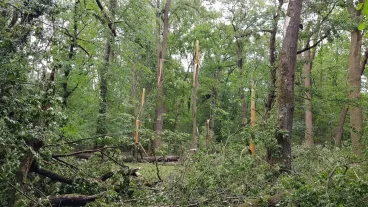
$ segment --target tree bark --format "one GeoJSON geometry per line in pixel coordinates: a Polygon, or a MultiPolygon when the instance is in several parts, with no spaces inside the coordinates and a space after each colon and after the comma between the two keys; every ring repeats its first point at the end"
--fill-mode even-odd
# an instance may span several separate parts
{"type": "MultiPolygon", "coordinates": [[[[269,53],[270,75],[271,85],[268,94],[267,101],[265,105],[265,109],[266,109],[264,117],[264,123],[267,124],[267,121],[269,117],[269,114],[273,106],[274,101],[276,96],[275,94],[276,90],[276,82],[277,78],[276,76],[277,68],[276,61],[277,57],[276,52],[276,37],[278,30],[278,23],[282,9],[282,6],[284,2],[283,0],[279,0],[279,2],[278,7],[276,12],[273,16],[272,28],[270,32],[269,53]]],[[[272,147],[268,146],[266,146],[266,154],[267,160],[271,165],[272,163],[272,156],[273,152],[272,147]]]]}
{"type": "Polygon", "coordinates": [[[276,73],[277,69],[276,62],[277,57],[276,54],[276,36],[278,29],[278,22],[280,15],[283,3],[283,0],[279,0],[279,3],[277,11],[273,16],[272,30],[271,30],[270,34],[269,53],[270,73],[271,82],[271,86],[269,90],[267,101],[265,106],[266,108],[265,118],[267,121],[268,117],[268,113],[271,111],[274,101],[275,97],[276,81],[276,73]]]}
{"type": "Polygon", "coordinates": [[[237,64],[238,69],[239,69],[241,81],[241,85],[239,89],[241,106],[241,126],[244,127],[246,126],[247,120],[247,106],[245,97],[244,86],[243,67],[243,50],[241,41],[238,36],[237,38],[236,35],[238,29],[233,22],[232,24],[235,37],[236,44],[237,64]]]}
{"type": "Polygon", "coordinates": [[[291,155],[292,128],[293,124],[294,100],[294,78],[296,67],[297,46],[298,40],[300,20],[303,0],[290,0],[286,16],[288,24],[286,24],[286,32],[284,37],[280,59],[280,67],[278,71],[277,94],[277,100],[278,106],[277,110],[278,114],[278,129],[276,137],[278,145],[280,146],[278,155],[278,160],[283,166],[284,170],[289,171],[291,170],[291,164],[292,160],[291,155]]]}
{"type": "MultiPolygon", "coordinates": [[[[363,146],[360,142],[360,138],[362,133],[363,121],[362,110],[359,105],[361,85],[361,77],[362,69],[360,66],[361,56],[362,34],[356,27],[351,33],[351,40],[349,58],[349,72],[348,76],[349,92],[349,97],[351,101],[354,105],[349,106],[350,110],[350,115],[351,133],[352,149],[355,154],[362,156],[363,154],[363,146]]],[[[349,9],[352,19],[356,21],[359,17],[361,12],[356,10],[354,6],[353,1],[350,1],[350,7],[349,9]]],[[[363,2],[363,0],[360,1],[363,2]]]]}
{"type": "MultiPolygon", "coordinates": [[[[96,134],[101,136],[105,134],[107,134],[107,127],[106,118],[107,110],[108,84],[107,75],[110,65],[112,49],[111,48],[114,42],[114,37],[110,32],[107,36],[105,50],[104,59],[104,63],[100,70],[99,69],[100,91],[100,97],[99,112],[97,120],[97,125],[96,134]]],[[[116,0],[110,0],[109,3],[109,8],[111,16],[111,19],[114,19],[115,13],[115,11],[117,4],[116,0]]],[[[96,142],[94,147],[98,147],[98,143],[96,142]]],[[[114,28],[114,25],[109,25],[109,29],[110,27],[114,28]]]]}
{"type": "Polygon", "coordinates": [[[335,140],[335,145],[339,147],[341,147],[343,131],[343,128],[345,121],[348,110],[348,108],[345,104],[344,107],[342,111],[339,119],[339,123],[336,131],[335,140]]]}
{"type": "Polygon", "coordinates": [[[45,169],[39,167],[37,161],[33,161],[32,166],[30,169],[31,171],[43,176],[47,177],[54,181],[62,182],[63,183],[70,184],[70,185],[74,183],[72,179],[68,178],[67,178],[52,171],[45,169]]]}
{"type": "MultiPolygon", "coordinates": [[[[155,130],[159,137],[160,137],[163,131],[164,115],[165,110],[164,99],[164,72],[163,68],[166,55],[167,42],[168,38],[169,22],[169,12],[170,8],[171,0],[167,0],[166,3],[164,13],[164,20],[163,35],[161,43],[160,40],[160,32],[161,34],[160,24],[157,25],[158,29],[157,36],[158,34],[158,45],[157,52],[158,56],[157,65],[157,77],[158,83],[157,81],[158,90],[156,112],[156,121],[155,130]]],[[[152,146],[153,150],[161,145],[161,138],[157,138],[152,141],[152,146]]],[[[157,0],[157,8],[160,12],[160,2],[161,1],[157,0]]],[[[161,16],[159,11],[157,14],[157,21],[160,21],[161,16]]]]}
{"type": "Polygon", "coordinates": [[[87,203],[95,201],[97,198],[101,196],[101,194],[93,195],[82,195],[70,194],[66,194],[68,195],[64,195],[48,196],[47,198],[48,202],[52,204],[52,206],[58,207],[65,206],[85,206],[87,203]]]}
{"type": "Polygon", "coordinates": [[[76,0],[74,5],[73,24],[73,36],[69,38],[71,38],[71,42],[69,48],[68,59],[69,63],[65,66],[64,71],[64,79],[62,83],[63,92],[63,96],[62,94],[63,101],[62,102],[64,107],[68,106],[67,105],[68,99],[70,95],[72,92],[68,90],[68,80],[72,69],[72,65],[71,62],[75,56],[75,49],[77,46],[78,26],[77,18],[79,3],[81,2],[78,0],[76,0]]]}
{"type": "Polygon", "coordinates": [[[304,65],[304,73],[305,77],[304,81],[305,91],[304,97],[305,111],[305,141],[306,147],[313,147],[314,143],[313,134],[313,121],[312,104],[311,83],[311,79],[312,63],[314,59],[315,55],[315,50],[308,50],[304,52],[306,62],[304,65]]]}
{"type": "Polygon", "coordinates": [[[199,65],[199,42],[197,39],[196,44],[196,48],[195,52],[196,52],[194,69],[193,72],[193,102],[192,113],[193,117],[192,136],[192,149],[196,149],[198,148],[197,131],[197,97],[198,83],[199,65]]]}
{"type": "Polygon", "coordinates": [[[212,89],[213,93],[212,98],[211,110],[210,117],[210,129],[212,130],[212,134],[211,137],[215,135],[215,121],[217,117],[216,115],[217,113],[218,100],[219,92],[220,77],[221,71],[221,67],[219,66],[217,70],[216,70],[214,74],[215,84],[212,89]]]}

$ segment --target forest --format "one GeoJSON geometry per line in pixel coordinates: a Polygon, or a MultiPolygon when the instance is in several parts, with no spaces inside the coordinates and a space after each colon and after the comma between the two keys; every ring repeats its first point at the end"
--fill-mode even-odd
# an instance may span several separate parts
{"type": "Polygon", "coordinates": [[[67,206],[111,207],[126,206],[175,207],[225,206],[250,207],[368,206],[368,134],[368,91],[366,66],[368,59],[368,3],[364,0],[0,0],[0,118],[0,206],[8,207],[67,206]]]}

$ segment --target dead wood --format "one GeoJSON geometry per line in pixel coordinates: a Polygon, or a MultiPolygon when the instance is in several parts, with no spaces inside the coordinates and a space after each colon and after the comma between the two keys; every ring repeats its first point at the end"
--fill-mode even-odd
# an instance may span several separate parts
{"type": "Polygon", "coordinates": [[[40,168],[37,162],[35,161],[34,160],[30,169],[30,171],[31,171],[38,174],[49,178],[54,181],[62,182],[63,183],[70,184],[70,185],[74,183],[75,182],[71,179],[64,176],[58,174],[52,171],[46,169],[40,168]]]}
{"type": "Polygon", "coordinates": [[[175,162],[179,161],[180,157],[175,155],[171,155],[169,156],[159,156],[153,157],[155,156],[144,157],[141,159],[136,160],[136,159],[132,157],[128,157],[124,158],[123,162],[149,162],[151,163],[156,161],[157,159],[157,162],[175,162]]]}
{"type": "Polygon", "coordinates": [[[50,196],[47,198],[52,205],[53,206],[58,206],[56,207],[63,206],[83,206],[90,202],[92,202],[94,201],[102,195],[104,194],[102,192],[101,194],[91,195],[82,195],[72,194],[60,195],[50,196]]]}

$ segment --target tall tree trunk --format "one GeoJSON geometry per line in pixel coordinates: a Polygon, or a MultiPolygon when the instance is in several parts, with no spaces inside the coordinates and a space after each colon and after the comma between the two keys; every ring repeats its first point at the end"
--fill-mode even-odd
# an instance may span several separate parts
{"type": "MultiPolygon", "coordinates": [[[[112,34],[108,33],[107,35],[105,49],[104,59],[104,63],[102,67],[101,67],[99,71],[100,85],[100,97],[99,112],[97,120],[97,127],[96,134],[102,136],[106,135],[107,131],[107,127],[106,118],[107,110],[108,84],[107,75],[110,65],[112,53],[112,46],[114,43],[114,37],[112,34]]],[[[112,21],[113,22],[115,16],[115,12],[117,5],[117,1],[115,0],[110,0],[109,3],[109,9],[112,21]]],[[[109,25],[109,27],[114,28],[114,25],[109,25]]],[[[96,143],[94,147],[98,147],[98,143],[96,143]]]]}
{"type": "Polygon", "coordinates": [[[240,39],[236,39],[237,47],[237,65],[240,72],[241,82],[240,92],[241,110],[241,126],[244,127],[246,126],[247,120],[247,105],[245,97],[244,84],[243,86],[244,81],[243,72],[243,67],[242,46],[239,40],[240,39]]]}
{"type": "MultiPolygon", "coordinates": [[[[160,44],[160,32],[161,34],[160,24],[158,24],[158,45],[157,52],[158,56],[157,65],[157,80],[158,91],[156,111],[156,123],[155,128],[156,132],[160,137],[163,131],[164,115],[165,110],[164,99],[164,72],[163,68],[166,55],[167,42],[168,38],[169,20],[169,12],[171,0],[167,0],[165,6],[164,15],[163,36],[160,44]]],[[[155,149],[161,145],[161,138],[157,138],[152,141],[152,148],[155,149]]],[[[161,1],[157,0],[157,8],[160,12],[160,2],[161,1]]],[[[159,22],[161,18],[159,13],[157,13],[157,21],[159,22]]]]}
{"type": "Polygon", "coordinates": [[[212,130],[212,132],[211,136],[214,136],[215,132],[214,127],[215,129],[215,122],[216,118],[218,101],[219,88],[220,80],[221,68],[220,65],[216,71],[215,70],[214,77],[215,81],[215,85],[212,89],[213,96],[212,97],[212,102],[210,116],[210,130],[212,130]]]}
{"type": "Polygon", "coordinates": [[[183,101],[180,97],[179,100],[176,101],[176,112],[175,119],[174,130],[177,131],[178,131],[179,125],[179,118],[181,110],[183,103],[183,101]]]}
{"type": "Polygon", "coordinates": [[[273,16],[272,30],[270,32],[269,53],[270,74],[271,82],[271,86],[269,90],[267,101],[265,106],[266,110],[265,117],[266,121],[268,118],[268,114],[271,110],[274,102],[275,97],[276,81],[276,70],[277,72],[276,60],[277,56],[276,55],[276,36],[278,29],[278,22],[280,15],[283,3],[283,0],[279,0],[279,3],[277,11],[273,16]]]}
{"type": "MultiPolygon", "coordinates": [[[[350,115],[351,133],[352,149],[354,153],[358,155],[362,155],[362,144],[360,143],[360,139],[362,131],[363,120],[362,111],[361,107],[357,105],[359,105],[361,85],[361,77],[362,69],[360,66],[361,54],[362,36],[361,32],[356,27],[351,33],[351,40],[349,58],[349,76],[348,80],[349,88],[349,97],[353,104],[349,107],[350,115]]],[[[353,1],[349,1],[350,5],[349,11],[353,20],[357,20],[359,17],[361,12],[355,9],[353,1]]]]}
{"type": "MultiPolygon", "coordinates": [[[[270,32],[269,53],[270,74],[271,84],[268,94],[267,101],[265,105],[265,109],[266,109],[264,117],[264,123],[267,124],[267,121],[269,117],[269,114],[273,106],[274,101],[276,96],[275,94],[276,88],[276,82],[277,78],[276,76],[277,68],[276,61],[277,57],[276,52],[276,37],[278,30],[278,22],[280,18],[280,15],[284,1],[283,0],[279,0],[279,2],[278,7],[276,12],[273,16],[272,28],[270,32]]],[[[271,165],[272,163],[272,155],[273,151],[271,146],[266,146],[266,154],[267,160],[271,165]]]]}
{"type": "MultiPolygon", "coordinates": [[[[256,125],[256,96],[253,82],[252,84],[251,91],[251,125],[252,129],[254,129],[256,125]]],[[[253,130],[251,135],[252,139],[250,141],[250,151],[252,156],[256,155],[255,154],[256,147],[254,141],[255,137],[254,132],[253,130]]]]}
{"type": "Polygon", "coordinates": [[[314,59],[315,55],[315,50],[313,49],[312,51],[308,50],[304,52],[306,62],[304,65],[304,70],[305,76],[304,80],[305,92],[304,96],[305,112],[305,141],[306,147],[313,147],[314,143],[313,134],[313,121],[312,104],[311,83],[311,79],[312,63],[314,59]]]}
{"type": "Polygon", "coordinates": [[[132,78],[131,93],[132,101],[131,99],[132,107],[132,113],[135,118],[138,114],[137,103],[137,90],[138,86],[137,73],[135,63],[133,63],[132,72],[132,78]]]}
{"type": "Polygon", "coordinates": [[[349,87],[349,97],[354,104],[355,105],[350,106],[350,123],[352,128],[351,131],[351,137],[353,152],[358,155],[362,155],[362,146],[359,141],[361,136],[362,130],[362,124],[363,120],[362,113],[362,109],[358,106],[360,97],[361,79],[360,63],[361,43],[361,32],[357,30],[351,32],[351,43],[349,59],[349,81],[348,79],[349,87]]]}
{"type": "Polygon", "coordinates": [[[336,131],[335,140],[335,145],[340,147],[342,142],[343,128],[345,121],[348,110],[348,108],[345,104],[344,107],[342,111],[339,119],[339,123],[336,131]]]}
{"type": "Polygon", "coordinates": [[[193,104],[192,111],[193,117],[192,136],[192,149],[198,149],[197,130],[197,98],[198,82],[199,64],[199,42],[197,39],[196,43],[195,58],[195,63],[193,73],[193,104]]]}
{"type": "Polygon", "coordinates": [[[74,5],[73,24],[73,37],[69,37],[71,38],[71,42],[69,48],[68,59],[69,63],[65,66],[64,71],[64,79],[62,83],[63,93],[62,97],[63,102],[62,102],[64,107],[68,106],[67,105],[68,99],[71,93],[72,93],[68,88],[68,80],[72,69],[72,65],[71,62],[75,56],[75,49],[77,46],[78,26],[77,15],[78,17],[78,9],[80,2],[80,0],[76,0],[74,5]]]}
{"type": "Polygon", "coordinates": [[[284,37],[280,59],[280,67],[278,71],[277,91],[278,115],[278,131],[276,136],[278,145],[280,146],[280,149],[278,161],[283,165],[284,170],[289,171],[291,170],[291,160],[292,162],[291,153],[292,131],[293,122],[294,102],[294,78],[296,67],[297,46],[298,40],[300,20],[303,0],[290,0],[286,16],[286,24],[285,26],[286,30],[284,37]]]}
{"type": "MultiPolygon", "coordinates": [[[[239,70],[240,73],[241,83],[239,90],[241,106],[241,126],[244,127],[245,127],[247,122],[246,118],[247,112],[247,106],[246,102],[244,89],[244,85],[243,68],[243,50],[241,40],[240,41],[239,37],[235,37],[236,43],[237,49],[236,47],[237,59],[237,66],[239,70]]],[[[236,35],[238,28],[234,25],[236,24],[232,23],[234,34],[236,35]]]]}

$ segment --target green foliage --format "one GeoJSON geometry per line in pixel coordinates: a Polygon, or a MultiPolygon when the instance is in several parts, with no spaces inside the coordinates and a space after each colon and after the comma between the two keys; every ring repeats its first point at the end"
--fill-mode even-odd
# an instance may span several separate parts
{"type": "MultiPolygon", "coordinates": [[[[349,154],[351,141],[346,139],[352,127],[346,124],[342,149],[334,149],[331,145],[341,110],[345,104],[367,106],[367,95],[362,93],[359,102],[352,102],[346,97],[349,92],[347,84],[349,46],[349,31],[355,28],[366,30],[367,20],[352,21],[344,1],[324,0],[306,1],[302,19],[304,28],[300,31],[299,49],[304,48],[307,42],[314,43],[324,36],[329,36],[317,46],[312,73],[312,105],[315,149],[301,148],[305,135],[304,104],[303,67],[306,62],[303,58],[298,59],[295,77],[295,106],[293,132],[293,172],[286,174],[279,172],[280,166],[266,163],[266,149],[273,152],[279,148],[275,136],[278,116],[275,105],[269,114],[264,114],[268,93],[272,87],[270,76],[269,50],[270,32],[275,20],[281,22],[285,14],[276,15],[277,7],[270,1],[231,0],[211,1],[189,0],[172,1],[167,53],[164,66],[164,96],[165,108],[164,131],[161,135],[153,131],[156,119],[157,85],[157,49],[161,36],[163,0],[157,9],[155,1],[119,0],[115,19],[111,19],[117,32],[111,51],[107,75],[107,89],[106,126],[106,134],[96,135],[98,124],[100,98],[99,69],[106,63],[104,59],[106,35],[110,33],[106,18],[95,1],[5,1],[0,2],[0,33],[0,181],[0,206],[16,205],[29,206],[49,196],[60,194],[102,194],[91,206],[107,206],[188,205],[197,203],[202,206],[230,206],[245,202],[250,199],[261,200],[265,206],[269,196],[282,196],[282,206],[366,206],[368,191],[366,162],[349,154]],[[142,167],[143,178],[128,177],[129,169],[123,166],[123,160],[134,148],[135,119],[140,119],[139,133],[141,143],[149,154],[152,139],[161,138],[163,145],[154,151],[156,155],[181,155],[180,164],[158,166],[163,182],[157,182],[156,165],[149,163],[129,164],[129,168],[142,167]],[[192,128],[192,71],[196,39],[200,41],[200,65],[197,107],[197,118],[199,151],[189,154],[192,128]],[[63,184],[29,171],[25,179],[19,178],[20,169],[24,166],[23,158],[33,157],[41,167],[72,179],[74,184],[63,184]],[[242,126],[242,91],[247,107],[246,119],[250,117],[250,88],[253,81],[256,91],[257,127],[242,126]],[[87,160],[77,159],[73,156],[56,159],[53,155],[93,149],[96,145],[113,147],[101,152],[96,152],[87,160]],[[256,145],[256,158],[248,155],[248,145],[252,138],[256,145]],[[210,120],[210,146],[206,146],[207,132],[206,120],[210,120]],[[110,171],[115,176],[102,183],[100,177],[110,171]],[[146,89],[145,105],[141,108],[141,90],[146,89]]],[[[368,17],[368,3],[359,3],[355,8],[368,17]]],[[[281,48],[281,26],[276,36],[276,57],[281,48]]],[[[363,143],[367,145],[367,124],[364,123],[363,143]]],[[[100,0],[108,18],[107,0],[100,0]]]]}

